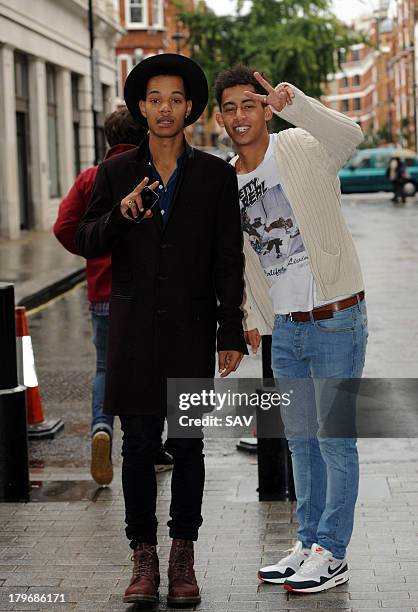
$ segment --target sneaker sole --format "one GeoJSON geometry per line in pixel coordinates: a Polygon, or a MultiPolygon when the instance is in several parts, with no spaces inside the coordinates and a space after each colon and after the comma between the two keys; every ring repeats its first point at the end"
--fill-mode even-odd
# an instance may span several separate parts
{"type": "Polygon", "coordinates": [[[332,578],[325,583],[321,585],[315,587],[303,588],[295,588],[288,584],[284,584],[284,589],[287,591],[297,593],[315,593],[327,590],[341,585],[345,583],[349,580],[349,575],[348,571],[341,574],[334,578],[332,578]]]}
{"type": "Polygon", "coordinates": [[[159,599],[158,593],[156,596],[145,595],[142,595],[138,594],[139,595],[133,595],[125,596],[123,600],[124,603],[157,603],[159,599]]]}
{"type": "Polygon", "coordinates": [[[113,478],[113,467],[110,459],[111,445],[111,440],[109,435],[104,432],[99,432],[93,436],[91,452],[91,467],[90,471],[93,478],[98,485],[104,486],[110,484],[113,478]]]}
{"type": "Polygon", "coordinates": [[[289,576],[285,578],[279,578],[275,579],[269,578],[264,578],[259,574],[258,573],[258,578],[260,582],[264,583],[283,584],[284,584],[285,580],[286,580],[291,576],[289,576]]]}
{"type": "Polygon", "coordinates": [[[178,605],[187,604],[191,605],[193,604],[195,605],[200,603],[201,601],[201,596],[199,595],[200,596],[190,597],[175,597],[167,596],[167,603],[170,605],[178,605]]]}

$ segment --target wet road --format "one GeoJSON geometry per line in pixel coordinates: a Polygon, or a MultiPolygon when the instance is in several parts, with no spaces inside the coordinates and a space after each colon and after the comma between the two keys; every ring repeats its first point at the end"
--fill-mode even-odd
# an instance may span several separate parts
{"type": "MultiPolygon", "coordinates": [[[[353,235],[363,267],[367,294],[370,333],[365,375],[371,377],[416,377],[418,373],[418,320],[416,315],[418,299],[418,205],[411,202],[405,207],[397,208],[392,205],[389,194],[372,194],[363,196],[345,196],[343,206],[345,215],[353,235]]],[[[94,369],[94,355],[85,286],[80,286],[42,310],[30,316],[29,322],[35,353],[37,371],[47,416],[60,416],[65,422],[65,432],[52,441],[31,442],[30,454],[32,465],[84,467],[89,465],[90,392],[94,369]]],[[[213,441],[206,452],[214,455],[235,453],[235,440],[213,441]]],[[[259,366],[259,360],[248,361],[242,374],[249,375],[259,366]]],[[[120,463],[118,453],[114,453],[114,463],[120,463]]],[[[119,448],[119,433],[115,440],[115,447],[119,448]]]]}

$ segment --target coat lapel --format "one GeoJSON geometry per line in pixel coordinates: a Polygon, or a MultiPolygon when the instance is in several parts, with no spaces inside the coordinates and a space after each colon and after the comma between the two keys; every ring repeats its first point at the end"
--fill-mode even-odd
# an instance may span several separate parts
{"type": "Polygon", "coordinates": [[[184,139],[185,147],[185,156],[182,163],[178,177],[172,203],[168,211],[168,217],[162,231],[165,232],[175,211],[176,205],[180,199],[184,196],[188,184],[192,175],[192,169],[194,158],[194,149],[184,139]]]}
{"type": "MultiPolygon", "coordinates": [[[[149,152],[148,135],[142,142],[138,148],[136,159],[129,162],[129,170],[135,187],[141,182],[143,178],[148,177],[151,184],[152,180],[152,174],[148,162],[149,152]]],[[[157,202],[153,210],[153,216],[151,220],[147,220],[147,223],[152,222],[155,229],[159,232],[161,232],[163,228],[163,224],[160,209],[157,202]]]]}

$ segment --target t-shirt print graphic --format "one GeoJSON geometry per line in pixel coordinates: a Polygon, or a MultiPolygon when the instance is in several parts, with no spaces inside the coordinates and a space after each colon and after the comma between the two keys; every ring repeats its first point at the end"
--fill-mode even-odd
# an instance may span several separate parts
{"type": "Polygon", "coordinates": [[[242,226],[244,231],[249,235],[250,243],[258,256],[267,276],[270,277],[285,273],[290,258],[297,253],[302,253],[305,249],[289,203],[280,184],[276,185],[269,189],[265,187],[265,181],[261,181],[256,177],[241,187],[239,192],[241,209],[242,226]]]}

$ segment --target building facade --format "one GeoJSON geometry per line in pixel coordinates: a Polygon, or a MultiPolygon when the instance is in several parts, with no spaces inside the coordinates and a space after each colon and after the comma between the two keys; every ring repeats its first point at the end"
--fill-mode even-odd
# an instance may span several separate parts
{"type": "MultiPolygon", "coordinates": [[[[119,98],[123,99],[123,89],[126,76],[135,65],[147,57],[160,53],[176,53],[180,52],[185,55],[190,55],[185,42],[187,31],[177,19],[178,8],[173,0],[118,0],[119,4],[121,24],[127,33],[119,41],[117,47],[117,94],[119,98]]],[[[184,0],[182,4],[186,9],[193,9],[193,0],[184,0]]]]}
{"type": "Polygon", "coordinates": [[[329,75],[324,100],[327,105],[347,114],[359,123],[371,144],[394,144],[416,150],[416,109],[417,105],[416,94],[418,69],[416,67],[414,44],[418,5],[418,0],[391,0],[369,16],[362,17],[354,23],[355,29],[367,35],[371,45],[355,45],[349,48],[342,58],[341,71],[334,75],[329,75]]]}
{"type": "Polygon", "coordinates": [[[375,118],[374,102],[376,94],[376,66],[374,50],[364,44],[358,44],[351,47],[346,51],[341,51],[341,71],[329,78],[327,95],[323,99],[326,104],[332,108],[349,116],[361,126],[363,131],[367,131],[375,118]]]}
{"type": "Polygon", "coordinates": [[[418,0],[391,0],[388,11],[388,15],[392,19],[393,25],[392,43],[390,64],[391,84],[391,96],[390,101],[392,120],[392,125],[394,140],[402,146],[417,149],[416,134],[416,87],[414,43],[416,15],[418,7],[418,0]]]}
{"type": "MultiPolygon", "coordinates": [[[[71,186],[76,175],[94,162],[93,104],[88,9],[88,0],[4,0],[0,6],[0,140],[3,153],[0,159],[0,237],[17,238],[22,229],[48,229],[55,219],[59,202],[71,186]]],[[[105,144],[101,131],[104,115],[112,110],[116,91],[115,52],[117,41],[124,32],[120,22],[118,0],[93,0],[93,16],[96,84],[94,102],[102,152],[105,144]]]]}

